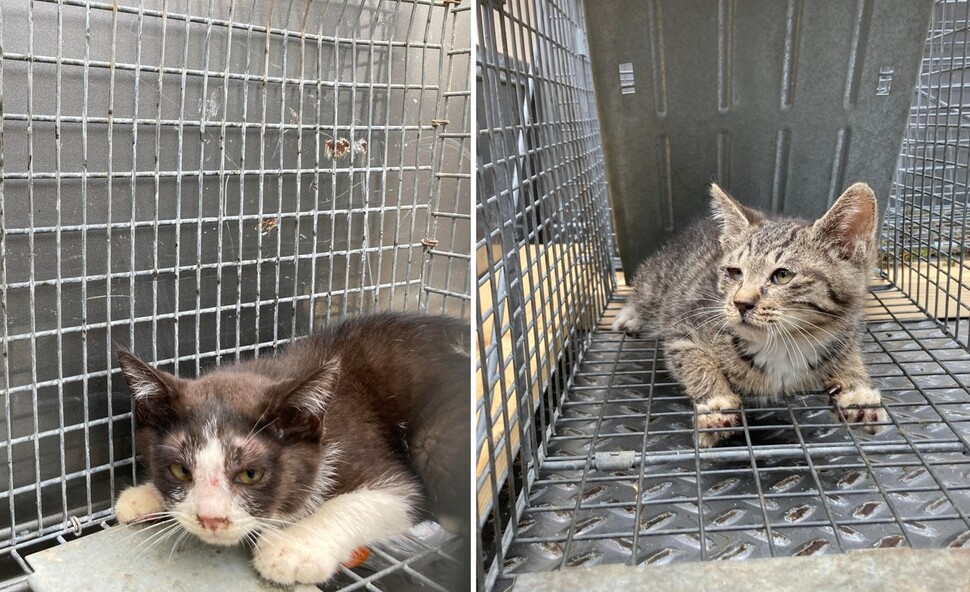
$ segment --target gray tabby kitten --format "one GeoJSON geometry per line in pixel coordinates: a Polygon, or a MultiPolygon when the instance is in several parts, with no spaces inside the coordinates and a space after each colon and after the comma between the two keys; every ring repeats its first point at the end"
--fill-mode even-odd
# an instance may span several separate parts
{"type": "Polygon", "coordinates": [[[788,218],[772,219],[735,201],[713,183],[711,189],[713,217],[696,223],[640,266],[633,279],[634,295],[613,322],[613,329],[635,334],[645,329],[662,339],[668,366],[695,404],[699,446],[710,447],[731,436],[730,428],[740,424],[741,397],[765,400],[800,391],[828,389],[837,412],[852,423],[861,423],[870,434],[877,431],[876,423],[887,421],[879,391],[873,388],[861,358],[860,340],[863,327],[867,278],[876,258],[876,198],[867,184],[857,183],[848,188],[823,217],[813,223],[788,218]]]}

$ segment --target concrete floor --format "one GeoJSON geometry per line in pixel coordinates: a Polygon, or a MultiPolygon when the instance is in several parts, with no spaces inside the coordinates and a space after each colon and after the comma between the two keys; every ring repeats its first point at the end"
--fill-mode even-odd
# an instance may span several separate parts
{"type": "Polygon", "coordinates": [[[513,592],[609,592],[643,590],[654,592],[905,592],[970,592],[970,549],[935,550],[879,549],[832,555],[729,561],[694,562],[652,567],[634,567],[615,565],[604,565],[585,568],[567,568],[559,571],[519,575],[512,589],[513,592]]]}

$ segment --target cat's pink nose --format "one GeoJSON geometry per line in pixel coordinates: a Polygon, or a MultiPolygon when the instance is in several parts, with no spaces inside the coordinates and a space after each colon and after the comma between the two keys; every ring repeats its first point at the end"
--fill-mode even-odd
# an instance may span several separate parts
{"type": "Polygon", "coordinates": [[[196,517],[205,529],[215,532],[227,527],[229,523],[229,519],[226,517],[220,517],[202,516],[200,515],[196,517]]]}

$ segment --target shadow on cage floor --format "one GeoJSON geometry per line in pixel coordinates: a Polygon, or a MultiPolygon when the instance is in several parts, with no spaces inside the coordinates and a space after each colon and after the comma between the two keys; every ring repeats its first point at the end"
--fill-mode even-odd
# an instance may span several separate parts
{"type": "Polygon", "coordinates": [[[506,557],[498,588],[505,588],[515,574],[601,564],[665,564],[670,562],[827,554],[874,547],[970,547],[970,416],[970,353],[942,332],[934,320],[904,320],[897,312],[895,293],[872,291],[874,309],[864,342],[864,356],[891,419],[879,435],[870,435],[833,418],[827,395],[821,393],[789,398],[769,407],[745,409],[743,427],[734,438],[714,449],[699,451],[693,445],[693,408],[664,368],[663,353],[654,339],[635,339],[607,328],[622,302],[614,301],[594,335],[577,371],[548,444],[549,455],[528,495],[529,502],[506,557]]]}

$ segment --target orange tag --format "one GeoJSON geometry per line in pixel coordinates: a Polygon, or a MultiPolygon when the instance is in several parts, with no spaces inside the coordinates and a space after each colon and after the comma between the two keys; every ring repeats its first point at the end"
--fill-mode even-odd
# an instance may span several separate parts
{"type": "Polygon", "coordinates": [[[357,547],[352,553],[350,559],[342,564],[344,566],[351,569],[355,568],[361,565],[369,558],[370,552],[366,547],[357,547]]]}

